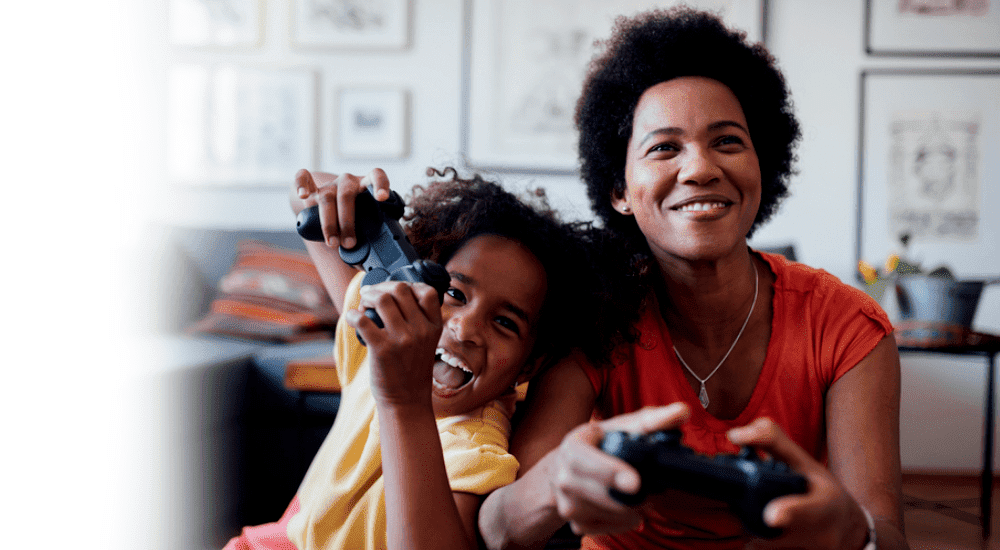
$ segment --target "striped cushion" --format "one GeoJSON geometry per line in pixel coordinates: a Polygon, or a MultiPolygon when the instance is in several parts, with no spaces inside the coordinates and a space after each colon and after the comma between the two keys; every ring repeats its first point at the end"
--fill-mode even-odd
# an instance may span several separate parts
{"type": "Polygon", "coordinates": [[[219,280],[218,293],[205,317],[190,327],[191,331],[273,342],[292,342],[318,338],[331,338],[338,314],[323,285],[315,266],[307,253],[279,248],[261,241],[241,241],[237,246],[237,257],[230,271],[219,280]]]}

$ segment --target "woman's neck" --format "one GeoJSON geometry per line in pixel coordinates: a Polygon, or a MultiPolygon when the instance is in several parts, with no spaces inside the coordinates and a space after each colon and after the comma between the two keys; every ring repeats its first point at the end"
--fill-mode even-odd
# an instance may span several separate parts
{"type": "Polygon", "coordinates": [[[746,320],[755,296],[755,271],[762,271],[761,266],[754,266],[755,260],[747,248],[743,252],[724,259],[708,261],[691,261],[675,258],[660,261],[661,278],[656,290],[660,312],[674,339],[682,339],[705,349],[728,347],[746,320]]]}

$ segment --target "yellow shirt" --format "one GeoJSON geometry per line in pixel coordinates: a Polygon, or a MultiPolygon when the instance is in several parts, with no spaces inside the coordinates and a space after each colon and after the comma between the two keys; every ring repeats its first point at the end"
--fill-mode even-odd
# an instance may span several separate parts
{"type": "MultiPolygon", "coordinates": [[[[376,407],[370,388],[370,370],[366,348],[359,343],[352,328],[340,318],[337,328],[335,349],[338,377],[342,386],[341,403],[335,423],[309,468],[297,494],[301,509],[288,523],[287,536],[300,550],[381,549],[386,547],[385,497],[376,407]]],[[[510,428],[509,418],[513,411],[515,396],[513,392],[469,414],[436,419],[452,491],[485,494],[514,480],[519,463],[507,451],[510,428]]],[[[357,308],[360,300],[361,273],[348,288],[345,308],[357,308]]]]}

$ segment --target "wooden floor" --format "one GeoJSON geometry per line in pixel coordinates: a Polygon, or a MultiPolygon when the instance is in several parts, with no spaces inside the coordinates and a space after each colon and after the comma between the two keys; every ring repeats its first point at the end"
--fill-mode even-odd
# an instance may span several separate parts
{"type": "Polygon", "coordinates": [[[989,542],[981,538],[980,522],[980,479],[976,476],[953,476],[904,474],[903,485],[904,520],[907,538],[912,550],[1000,550],[1000,482],[995,480],[992,496],[991,535],[989,542]]]}

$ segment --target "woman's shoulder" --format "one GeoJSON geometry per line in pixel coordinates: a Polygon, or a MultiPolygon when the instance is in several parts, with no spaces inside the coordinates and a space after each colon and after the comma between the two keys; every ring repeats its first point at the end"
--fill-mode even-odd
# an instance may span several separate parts
{"type": "Polygon", "coordinates": [[[759,252],[762,258],[767,261],[775,275],[775,293],[781,293],[784,298],[798,304],[792,309],[820,311],[837,311],[839,317],[847,312],[853,311],[870,318],[881,324],[888,326],[889,321],[881,306],[870,296],[860,289],[850,285],[825,270],[790,260],[779,255],[759,252]]]}

